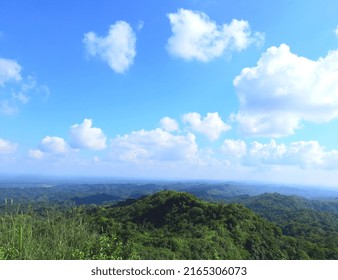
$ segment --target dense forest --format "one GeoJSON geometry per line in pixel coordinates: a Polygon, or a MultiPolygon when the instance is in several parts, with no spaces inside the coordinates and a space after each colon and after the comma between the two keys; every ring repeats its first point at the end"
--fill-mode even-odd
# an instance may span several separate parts
{"type": "Polygon", "coordinates": [[[338,200],[333,198],[310,199],[294,195],[283,195],[279,193],[255,193],[246,186],[241,188],[228,184],[207,184],[179,183],[170,185],[166,184],[131,184],[64,185],[54,186],[2,187],[0,197],[0,259],[185,259],[338,259],[338,200]]]}

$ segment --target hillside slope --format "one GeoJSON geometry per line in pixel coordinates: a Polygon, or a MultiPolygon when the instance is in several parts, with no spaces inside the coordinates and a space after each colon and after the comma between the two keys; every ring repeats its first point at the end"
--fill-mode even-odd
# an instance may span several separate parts
{"type": "Polygon", "coordinates": [[[237,204],[218,204],[202,201],[190,194],[172,191],[162,191],[153,195],[142,198],[129,205],[123,206],[115,206],[97,207],[91,210],[91,214],[96,224],[109,234],[116,234],[121,238],[123,243],[136,250],[140,259],[283,259],[296,258],[300,255],[293,243],[291,247],[290,239],[282,235],[280,228],[262,218],[245,207],[237,204]]]}
{"type": "Polygon", "coordinates": [[[337,205],[337,201],[325,201],[309,200],[301,197],[293,196],[287,196],[276,193],[268,193],[259,196],[236,198],[231,199],[230,201],[239,203],[246,206],[259,215],[272,222],[282,229],[284,235],[295,237],[307,253],[311,259],[338,259],[338,226],[337,205]]]}

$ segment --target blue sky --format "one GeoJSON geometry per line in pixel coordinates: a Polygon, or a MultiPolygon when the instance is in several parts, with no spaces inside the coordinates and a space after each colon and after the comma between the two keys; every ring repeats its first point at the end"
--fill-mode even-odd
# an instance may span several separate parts
{"type": "Polygon", "coordinates": [[[338,146],[337,141],[338,111],[338,4],[334,1],[216,1],[69,1],[5,0],[0,5],[0,173],[6,174],[82,175],[139,178],[253,180],[338,186],[338,146]]]}

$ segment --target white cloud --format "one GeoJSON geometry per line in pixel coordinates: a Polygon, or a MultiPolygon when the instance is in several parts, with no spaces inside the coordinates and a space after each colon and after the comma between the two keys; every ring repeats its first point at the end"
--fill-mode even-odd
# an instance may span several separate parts
{"type": "Polygon", "coordinates": [[[83,124],[76,124],[72,126],[70,130],[71,143],[71,147],[76,148],[94,150],[101,150],[107,148],[106,141],[106,137],[100,128],[92,127],[92,119],[84,119],[83,124]]]}
{"type": "Polygon", "coordinates": [[[327,122],[338,117],[338,50],[329,52],[328,55],[315,61],[292,53],[287,45],[283,44],[279,47],[271,47],[262,55],[255,67],[245,68],[241,71],[241,74],[234,79],[234,83],[240,103],[240,111],[233,117],[239,124],[241,130],[245,135],[259,136],[278,137],[293,134],[303,120],[318,123],[327,122]]]}
{"type": "Polygon", "coordinates": [[[337,26],[334,32],[335,32],[335,35],[338,36],[338,26],[337,26]]]}
{"type": "MultiPolygon", "coordinates": [[[[21,72],[22,68],[16,61],[9,59],[0,58],[0,86],[5,88],[4,94],[1,96],[0,103],[0,113],[7,115],[13,115],[19,111],[19,110],[16,104],[11,99],[16,99],[16,97],[14,96],[10,96],[7,92],[6,84],[10,82],[15,83],[13,84],[17,83],[22,80],[21,72]]],[[[19,95],[16,96],[19,97],[19,95]]]]}
{"type": "Polygon", "coordinates": [[[269,143],[264,144],[256,141],[252,142],[247,154],[243,159],[243,163],[249,165],[258,167],[261,165],[298,166],[307,169],[338,169],[338,150],[331,150],[327,151],[325,147],[320,145],[317,141],[302,141],[292,142],[288,145],[283,143],[277,144],[275,140],[272,139],[269,143]]]}
{"type": "MultiPolygon", "coordinates": [[[[45,136],[47,137],[43,138],[39,146],[41,152],[53,154],[66,154],[69,150],[69,148],[67,144],[63,138],[52,136],[45,136]]],[[[38,155],[38,152],[35,151],[35,155],[38,155]]]]}
{"type": "Polygon", "coordinates": [[[175,161],[190,160],[195,157],[198,150],[194,135],[190,133],[186,135],[174,135],[167,131],[157,128],[158,129],[147,131],[145,130],[135,131],[129,134],[122,136],[118,136],[111,141],[111,154],[112,158],[124,161],[138,163],[166,161],[175,161]]]}
{"type": "Polygon", "coordinates": [[[20,81],[22,78],[20,73],[22,68],[16,61],[9,59],[0,58],[0,86],[2,86],[6,83],[12,81],[20,81]]]}
{"type": "Polygon", "coordinates": [[[44,158],[45,154],[45,152],[44,154],[41,150],[37,149],[30,149],[28,152],[29,157],[32,158],[36,159],[40,159],[44,158]]]}
{"type": "Polygon", "coordinates": [[[59,137],[53,136],[47,136],[43,138],[39,144],[38,149],[32,149],[28,150],[28,157],[30,158],[39,160],[44,159],[52,159],[53,161],[57,159],[61,159],[65,157],[68,157],[72,150],[64,139],[59,137]]]}
{"type": "Polygon", "coordinates": [[[239,123],[241,132],[246,135],[260,136],[275,137],[279,137],[293,134],[295,129],[299,127],[300,120],[297,116],[292,114],[284,115],[280,112],[268,112],[270,113],[259,112],[251,113],[241,111],[231,117],[239,123]]]}
{"type": "Polygon", "coordinates": [[[249,157],[247,158],[251,163],[260,164],[281,164],[281,165],[285,163],[283,159],[287,153],[288,150],[284,144],[277,144],[275,140],[271,139],[270,143],[264,144],[257,141],[252,142],[249,151],[249,157]]]}
{"type": "Polygon", "coordinates": [[[231,128],[228,124],[224,123],[222,119],[220,117],[217,112],[213,113],[207,113],[206,117],[202,118],[200,114],[195,112],[191,112],[193,113],[188,113],[182,116],[183,123],[185,123],[189,124],[191,129],[195,131],[203,134],[207,136],[210,141],[214,141],[218,139],[220,137],[221,133],[230,130],[231,128]]]}
{"type": "Polygon", "coordinates": [[[221,147],[221,152],[229,159],[237,159],[241,158],[246,155],[247,151],[247,147],[245,142],[242,140],[225,139],[221,147]]]}
{"type": "Polygon", "coordinates": [[[221,56],[226,52],[237,51],[241,51],[247,48],[250,44],[262,42],[264,37],[262,33],[252,33],[248,21],[233,19],[230,24],[226,24],[219,26],[206,15],[205,13],[183,9],[179,9],[177,13],[169,13],[168,17],[170,21],[173,34],[168,41],[167,48],[170,54],[184,59],[189,61],[194,59],[200,61],[207,62],[217,57],[221,56]]]}
{"type": "Polygon", "coordinates": [[[84,35],[83,41],[85,45],[87,51],[89,55],[94,56],[100,57],[103,61],[107,62],[111,69],[118,73],[123,73],[133,64],[134,58],[136,54],[136,37],[132,29],[128,23],[124,21],[119,21],[114,24],[110,26],[108,34],[104,37],[97,36],[94,32],[89,32],[84,35]]]}
{"type": "Polygon", "coordinates": [[[173,119],[168,117],[164,117],[160,120],[160,124],[161,128],[165,130],[170,132],[177,131],[179,128],[179,126],[176,120],[173,119]]]}
{"type": "Polygon", "coordinates": [[[317,141],[302,141],[292,142],[287,145],[283,143],[279,144],[273,139],[266,143],[261,143],[257,141],[253,141],[248,147],[242,140],[234,140],[228,139],[224,141],[221,150],[228,160],[240,160],[243,165],[259,168],[262,166],[297,166],[305,169],[309,169],[313,168],[318,169],[338,169],[338,150],[331,150],[327,151],[325,147],[320,145],[317,141]]]}
{"type": "Polygon", "coordinates": [[[11,143],[10,141],[0,138],[0,154],[14,153],[15,152],[17,148],[17,144],[15,143],[11,143]]]}
{"type": "Polygon", "coordinates": [[[287,163],[297,163],[304,167],[309,166],[320,166],[325,167],[327,166],[326,162],[326,158],[336,152],[335,150],[330,151],[326,153],[326,149],[322,146],[316,141],[300,141],[298,142],[293,142],[288,148],[287,152],[285,156],[287,163]]]}
{"type": "Polygon", "coordinates": [[[45,94],[45,93],[49,94],[49,90],[47,86],[42,86],[38,85],[36,80],[30,76],[22,77],[21,72],[22,68],[16,61],[9,59],[0,58],[0,88],[2,88],[0,99],[0,113],[7,115],[13,115],[19,112],[22,105],[26,104],[31,100],[34,93],[45,94]]]}

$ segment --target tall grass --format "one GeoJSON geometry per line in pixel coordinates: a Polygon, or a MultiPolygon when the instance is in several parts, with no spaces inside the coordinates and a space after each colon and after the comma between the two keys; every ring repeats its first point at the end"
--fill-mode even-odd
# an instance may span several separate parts
{"type": "Polygon", "coordinates": [[[121,237],[118,238],[114,231],[106,231],[99,229],[91,219],[81,207],[70,206],[62,207],[49,204],[40,206],[24,205],[15,204],[12,200],[5,200],[5,204],[0,206],[0,260],[59,260],[82,259],[138,259],[139,257],[132,243],[122,241],[121,237]]]}
{"type": "Polygon", "coordinates": [[[80,211],[76,208],[66,210],[60,210],[53,208],[37,213],[30,208],[23,211],[20,210],[20,206],[6,200],[3,213],[0,216],[0,259],[18,259],[22,260],[27,259],[35,260],[42,259],[83,259],[90,258],[90,252],[97,242],[98,238],[97,234],[92,230],[89,222],[84,220],[84,218],[80,211]]]}

